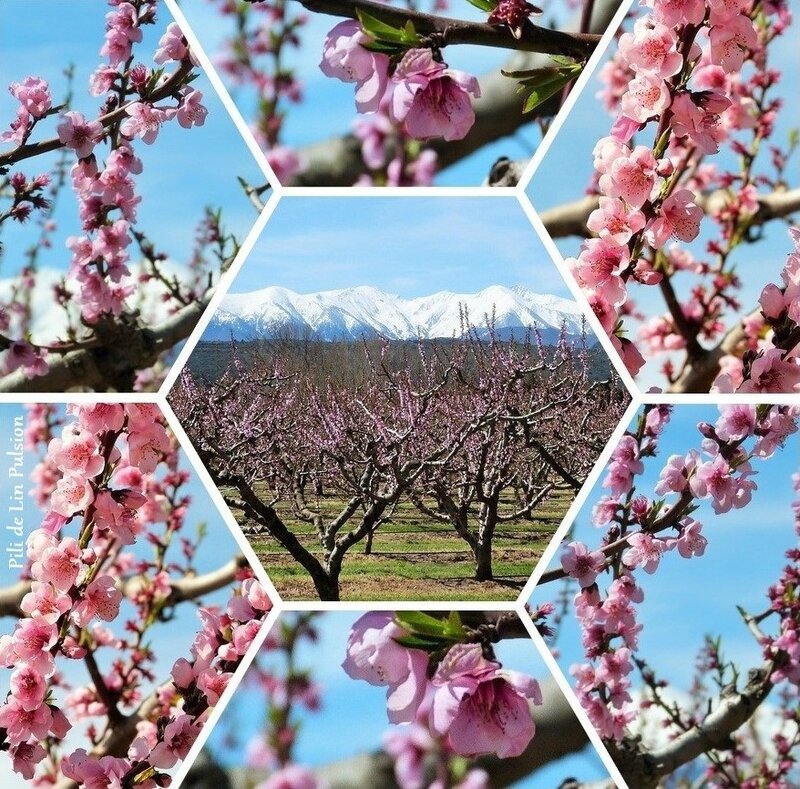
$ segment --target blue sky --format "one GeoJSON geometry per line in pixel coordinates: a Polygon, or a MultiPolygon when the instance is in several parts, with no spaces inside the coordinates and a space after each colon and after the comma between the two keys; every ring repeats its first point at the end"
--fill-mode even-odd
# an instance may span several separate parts
{"type": "MultiPolygon", "coordinates": [[[[224,207],[223,222],[241,239],[255,220],[255,213],[236,179],[239,174],[252,183],[263,183],[264,177],[206,77],[202,75],[194,84],[202,91],[209,114],[204,126],[186,130],[174,122],[163,127],[158,140],[150,147],[137,140],[136,149],[144,163],[144,171],[136,180],[143,199],[139,209],[139,227],[176,260],[186,260],[192,247],[194,229],[206,205],[224,207]]],[[[96,113],[100,102],[88,93],[88,77],[101,61],[98,51],[102,45],[107,4],[96,0],[3,0],[0,30],[0,69],[3,84],[0,94],[0,123],[4,130],[15,114],[17,105],[4,86],[32,74],[49,80],[54,103],[61,102],[67,86],[62,71],[70,62],[76,66],[74,108],[87,114],[96,113]]],[[[67,184],[54,217],[61,227],[54,238],[54,248],[40,258],[40,265],[65,268],[70,258],[63,245],[65,237],[80,232],[75,201],[67,184]]],[[[0,278],[15,272],[22,262],[22,253],[38,236],[34,223],[22,227],[9,221],[3,225],[6,254],[0,266],[0,278]]],[[[157,24],[144,27],[145,39],[136,51],[149,67],[161,34],[172,19],[162,3],[157,24]]],[[[53,154],[22,162],[17,168],[32,174],[46,171],[56,159],[53,154]]],[[[57,119],[50,118],[35,135],[35,140],[53,136],[57,119]]]]}
{"type": "Polygon", "coordinates": [[[308,198],[291,196],[282,199],[229,290],[239,294],[278,284],[303,293],[368,284],[405,297],[423,296],[441,290],[471,293],[491,285],[524,285],[537,292],[570,297],[568,289],[516,199],[512,197],[484,198],[396,197],[308,198]]]}
{"type": "MultiPolygon", "coordinates": [[[[537,210],[542,210],[578,199],[583,196],[592,174],[592,151],[597,140],[608,134],[612,120],[595,95],[602,84],[597,75],[599,67],[571,111],[532,179],[527,192],[537,210]]],[[[773,222],[766,225],[764,237],[751,247],[740,247],[734,254],[738,273],[744,283],[741,292],[746,311],[753,307],[763,287],[768,281],[777,281],[787,255],[792,249],[784,222],[773,222]]],[[[800,67],[800,49],[796,46],[799,22],[796,18],[788,31],[771,47],[771,63],[784,71],[783,83],[772,94],[783,97],[785,103],[777,121],[772,142],[784,146],[791,130],[800,128],[800,108],[793,94],[794,76],[800,67]]],[[[647,316],[666,312],[658,288],[638,287],[632,292],[639,306],[647,316]]],[[[707,219],[697,240],[686,246],[702,260],[706,243],[713,234],[714,224],[707,219]]],[[[580,247],[580,238],[570,237],[555,241],[564,256],[576,256],[580,247]]],[[[679,294],[686,294],[696,279],[694,275],[683,273],[674,278],[679,294]]],[[[733,166],[734,158],[726,148],[719,154],[708,159],[722,168],[733,166]]],[[[798,187],[798,159],[796,153],[786,172],[792,187],[798,187]]],[[[661,381],[660,377],[645,369],[640,377],[641,384],[647,386],[661,381]]],[[[761,155],[761,171],[771,173],[768,150],[765,145],[761,155]]],[[[648,145],[653,135],[652,124],[641,139],[648,145]]],[[[610,58],[610,50],[603,62],[610,58]]]]}
{"type": "MultiPolygon", "coordinates": [[[[644,629],[640,637],[640,654],[654,666],[656,673],[680,688],[687,691],[693,668],[693,660],[705,634],[723,635],[723,652],[744,670],[758,664],[760,651],[736,610],[737,604],[756,614],[767,607],[766,589],[775,581],[785,563],[784,552],[797,542],[793,531],[791,474],[800,470],[800,440],[795,433],[780,453],[765,462],[755,462],[757,488],[750,506],[717,517],[705,500],[693,516],[704,524],[703,532],[709,543],[704,556],[686,561],[675,550],[665,555],[657,572],[651,576],[639,571],[636,576],[645,593],[645,602],[637,608],[644,629]]],[[[649,496],[662,468],[670,454],[682,454],[699,445],[698,421],[715,422],[719,415],[717,407],[688,405],[675,407],[671,421],[660,439],[659,457],[645,460],[645,473],[636,487],[649,496]]],[[[566,673],[570,665],[582,659],[578,627],[571,613],[564,621],[557,644],[560,664],[566,673]]],[[[591,508],[606,492],[597,484],[577,517],[573,538],[595,547],[603,533],[591,525],[591,508]]],[[[557,598],[561,581],[537,588],[532,599],[536,604],[557,598]]],[[[561,566],[557,555],[551,566],[561,566]]]]}
{"type": "MultiPolygon", "coordinates": [[[[314,646],[304,642],[304,648],[298,651],[297,666],[310,668],[313,678],[322,685],[322,712],[308,714],[304,712],[295,757],[298,762],[313,765],[324,764],[381,747],[381,735],[390,728],[386,718],[385,689],[350,679],[341,667],[350,626],[360,614],[349,612],[327,612],[316,619],[320,639],[314,646]],[[358,721],[358,726],[346,726],[346,736],[342,736],[342,720],[358,721]]],[[[210,736],[207,747],[224,764],[241,766],[244,762],[243,746],[261,730],[266,708],[259,693],[237,694],[210,736]],[[229,736],[232,732],[239,744],[231,749],[229,736]]],[[[587,781],[607,778],[607,772],[593,750],[586,749],[580,753],[565,758],[540,770],[514,786],[534,788],[558,785],[568,775],[587,781]]],[[[548,673],[543,661],[531,643],[525,639],[499,643],[497,653],[505,667],[527,673],[543,681],[548,673]]],[[[263,658],[264,665],[268,665],[273,656],[267,652],[263,658]]]]}
{"type": "MultiPolygon", "coordinates": [[[[198,573],[207,572],[221,565],[239,552],[237,544],[185,456],[182,452],[180,467],[192,471],[192,480],[182,489],[193,498],[188,508],[183,535],[191,538],[200,524],[206,524],[207,536],[198,549],[195,564],[198,573]]],[[[174,620],[154,625],[148,632],[156,653],[155,669],[158,677],[167,677],[174,662],[180,656],[189,657],[189,648],[200,625],[196,607],[189,603],[177,607],[174,620]]],[[[26,414],[22,405],[0,404],[0,457],[2,461],[0,472],[0,504],[2,515],[2,540],[0,572],[0,586],[10,585],[19,579],[7,568],[6,547],[19,538],[8,536],[5,528],[9,516],[7,504],[14,480],[8,478],[8,460],[5,456],[15,416],[26,414]]],[[[43,514],[26,494],[24,518],[25,536],[38,527],[43,514]]],[[[68,681],[78,684],[86,684],[87,676],[81,662],[66,661],[61,667],[68,681]]],[[[28,784],[21,779],[5,773],[7,759],[0,758],[0,782],[3,786],[24,788],[28,784]]],[[[27,450],[24,455],[25,494],[33,488],[27,477],[38,461],[38,454],[27,450]]],[[[229,595],[229,589],[216,592],[204,598],[206,603],[224,605],[229,595]]],[[[153,557],[153,547],[141,541],[131,551],[140,558],[153,557]]],[[[131,603],[123,602],[120,619],[111,627],[118,633],[125,618],[134,613],[131,603]]],[[[116,653],[104,648],[98,654],[98,662],[104,671],[116,653]]],[[[6,617],[0,624],[0,633],[11,633],[15,621],[6,617]]],[[[176,542],[169,555],[176,561],[181,561],[180,545],[176,542]]],[[[4,669],[1,681],[6,682],[7,673],[4,669]]],[[[75,732],[83,732],[83,725],[78,725],[75,732]]],[[[76,747],[87,744],[76,740],[76,747]]]]}
{"type": "MultiPolygon", "coordinates": [[[[340,20],[331,16],[311,13],[309,24],[302,28],[302,45],[300,49],[288,52],[286,58],[287,65],[296,69],[296,75],[303,85],[305,99],[301,104],[289,106],[282,141],[293,148],[317,142],[329,136],[349,132],[356,116],[352,86],[324,76],[318,68],[324,39],[328,31],[340,20]]],[[[438,175],[435,183],[441,185],[479,185],[486,177],[493,163],[501,156],[517,159],[531,156],[541,137],[538,127],[528,124],[520,129],[515,137],[501,140],[484,148],[438,175]]],[[[222,41],[230,31],[230,20],[222,21],[217,9],[219,3],[203,0],[184,0],[180,6],[212,60],[220,51],[222,41]]],[[[471,46],[457,46],[448,49],[446,54],[449,65],[478,75],[499,69],[509,55],[504,50],[471,46]]],[[[448,15],[464,19],[485,19],[485,15],[464,0],[453,0],[448,15]]],[[[230,89],[245,118],[251,121],[254,104],[252,92],[230,89]]],[[[549,11],[542,19],[543,25],[555,15],[559,18],[570,17],[562,0],[542,4],[549,11]]],[[[299,8],[299,3],[289,3],[294,12],[299,8]]],[[[419,7],[426,9],[432,4],[424,2],[419,7]]]]}

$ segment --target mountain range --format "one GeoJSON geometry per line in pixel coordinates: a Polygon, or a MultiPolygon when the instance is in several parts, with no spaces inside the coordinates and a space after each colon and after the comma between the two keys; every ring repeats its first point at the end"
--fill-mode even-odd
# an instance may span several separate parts
{"type": "Polygon", "coordinates": [[[528,328],[537,327],[548,344],[557,338],[563,325],[568,335],[580,335],[582,328],[582,314],[576,303],[557,296],[539,294],[525,288],[494,285],[473,294],[459,294],[446,291],[411,299],[405,299],[368,286],[303,294],[281,287],[270,287],[244,294],[227,294],[203,334],[203,342],[244,341],[281,338],[338,341],[380,337],[397,340],[452,338],[462,335],[462,312],[468,316],[469,323],[485,336],[488,323],[492,318],[498,338],[521,337],[528,328]]]}

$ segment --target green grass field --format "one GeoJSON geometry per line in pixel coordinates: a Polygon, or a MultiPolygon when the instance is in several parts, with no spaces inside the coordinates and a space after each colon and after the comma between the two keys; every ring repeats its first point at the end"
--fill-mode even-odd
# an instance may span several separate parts
{"type": "MultiPolygon", "coordinates": [[[[493,565],[495,581],[480,582],[473,580],[474,564],[468,546],[452,529],[423,515],[409,502],[400,502],[390,521],[381,525],[375,533],[371,555],[364,555],[364,542],[354,546],[346,555],[340,580],[342,600],[512,600],[516,598],[564,516],[573,496],[570,491],[556,491],[537,509],[532,519],[503,524],[498,529],[494,540],[493,565]]],[[[315,600],[316,596],[312,585],[301,566],[270,537],[250,534],[248,539],[282,597],[288,600],[315,600]]],[[[305,546],[319,557],[321,553],[313,527],[296,519],[289,508],[278,504],[277,510],[305,546]]],[[[341,502],[329,498],[319,503],[325,514],[337,512],[341,502]]],[[[233,513],[247,533],[254,524],[247,522],[238,510],[233,513]]]]}

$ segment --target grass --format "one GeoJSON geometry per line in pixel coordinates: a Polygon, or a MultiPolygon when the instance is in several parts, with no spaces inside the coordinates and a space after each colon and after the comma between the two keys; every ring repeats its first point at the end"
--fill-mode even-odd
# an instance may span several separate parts
{"type": "MultiPolygon", "coordinates": [[[[504,601],[516,598],[563,518],[572,499],[571,491],[555,491],[536,511],[531,519],[501,524],[497,530],[493,545],[493,566],[495,581],[483,582],[473,580],[474,562],[468,546],[447,524],[436,522],[423,515],[408,501],[402,501],[397,507],[390,521],[381,525],[375,534],[371,554],[365,555],[363,542],[351,548],[344,561],[340,582],[342,600],[487,600],[504,601]]],[[[249,534],[248,539],[282,597],[288,600],[317,600],[311,581],[302,567],[268,535],[249,534]]],[[[313,526],[298,520],[287,505],[279,503],[276,508],[286,524],[307,548],[320,558],[321,553],[313,526]]],[[[343,501],[324,497],[318,504],[324,514],[331,515],[339,511],[343,501]]],[[[255,524],[248,522],[240,511],[234,511],[234,515],[247,533],[255,524]]]]}

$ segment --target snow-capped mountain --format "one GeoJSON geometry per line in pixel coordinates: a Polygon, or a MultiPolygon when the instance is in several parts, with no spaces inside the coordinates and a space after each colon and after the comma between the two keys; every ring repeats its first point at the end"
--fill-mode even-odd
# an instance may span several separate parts
{"type": "Polygon", "coordinates": [[[272,287],[244,294],[229,294],[224,298],[203,335],[203,341],[249,340],[283,338],[306,338],[323,341],[338,341],[381,336],[393,340],[451,338],[462,334],[461,313],[465,309],[471,325],[484,328],[493,315],[496,333],[504,339],[513,334],[520,338],[526,329],[535,326],[541,331],[546,342],[554,340],[563,325],[569,334],[576,335],[581,333],[581,311],[576,303],[556,296],[539,294],[522,287],[510,288],[494,285],[474,294],[460,294],[444,291],[428,296],[411,299],[404,299],[369,286],[302,294],[280,287],[272,287]]]}

